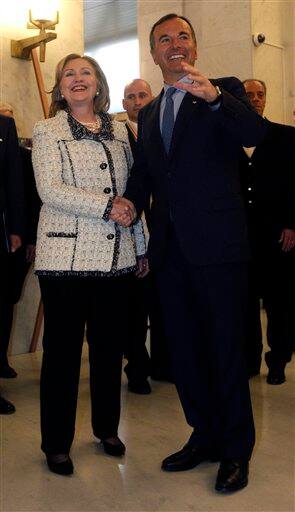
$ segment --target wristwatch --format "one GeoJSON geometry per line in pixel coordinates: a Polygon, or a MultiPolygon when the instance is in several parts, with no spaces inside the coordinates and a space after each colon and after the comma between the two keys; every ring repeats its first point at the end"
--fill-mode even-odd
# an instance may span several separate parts
{"type": "Polygon", "coordinates": [[[210,102],[207,102],[209,106],[213,106],[218,105],[221,101],[222,97],[222,93],[219,87],[220,86],[215,86],[216,91],[217,95],[216,99],[210,102]]]}

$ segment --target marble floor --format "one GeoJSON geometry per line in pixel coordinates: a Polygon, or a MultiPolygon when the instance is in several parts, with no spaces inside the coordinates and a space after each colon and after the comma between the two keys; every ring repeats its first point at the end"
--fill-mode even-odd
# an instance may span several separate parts
{"type": "Polygon", "coordinates": [[[91,432],[88,386],[88,374],[87,351],[85,346],[83,357],[75,442],[71,451],[76,470],[72,477],[60,477],[49,472],[40,449],[38,397],[38,385],[41,353],[14,356],[11,361],[18,373],[18,378],[10,381],[2,379],[0,383],[4,396],[15,403],[18,412],[10,416],[0,416],[0,454],[1,458],[0,475],[0,512],[37,512],[116,511],[223,512],[248,512],[252,511],[271,512],[291,512],[295,511],[294,492],[294,394],[295,369],[294,362],[287,368],[287,382],[279,386],[266,385],[266,367],[263,366],[261,375],[251,380],[251,387],[257,431],[257,442],[251,466],[249,486],[236,494],[225,496],[218,494],[213,490],[218,464],[204,463],[192,470],[181,473],[165,473],[159,468],[162,458],[179,449],[188,437],[189,430],[185,423],[173,385],[168,383],[152,382],[153,391],[151,395],[141,396],[129,393],[124,375],[122,390],[122,416],[120,434],[127,446],[127,452],[124,458],[118,460],[104,454],[91,432]]]}

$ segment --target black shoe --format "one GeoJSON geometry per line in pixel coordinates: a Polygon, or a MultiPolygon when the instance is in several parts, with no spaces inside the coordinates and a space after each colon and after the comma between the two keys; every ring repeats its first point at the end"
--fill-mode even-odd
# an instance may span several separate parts
{"type": "Polygon", "coordinates": [[[62,457],[63,454],[52,455],[50,454],[46,454],[47,464],[49,469],[54,473],[67,476],[73,474],[74,469],[72,461],[68,454],[64,454],[64,457],[62,457]]]}
{"type": "Polygon", "coordinates": [[[137,394],[146,395],[151,393],[151,387],[147,379],[139,381],[132,380],[129,380],[128,385],[128,389],[129,391],[137,394]]]}
{"type": "Polygon", "coordinates": [[[286,380],[285,371],[284,373],[284,368],[278,368],[274,369],[269,369],[269,372],[267,376],[267,383],[273,385],[278,385],[284,383],[286,380]]]}
{"type": "Polygon", "coordinates": [[[110,439],[114,439],[115,442],[113,443],[106,439],[101,441],[104,450],[108,455],[115,456],[122,456],[125,454],[126,448],[124,444],[122,442],[118,437],[114,438],[110,438],[110,439]]]}
{"type": "Polygon", "coordinates": [[[15,411],[15,407],[12,403],[0,396],[0,414],[5,415],[13,414],[15,411]]]}
{"type": "Polygon", "coordinates": [[[3,378],[13,378],[17,377],[17,372],[11,367],[7,364],[8,365],[0,366],[0,377],[3,378]]]}
{"type": "Polygon", "coordinates": [[[197,466],[202,462],[207,460],[211,460],[209,455],[198,448],[196,448],[188,444],[186,444],[181,450],[169,456],[162,461],[161,468],[166,471],[183,471],[191,469],[197,466]]]}
{"type": "Polygon", "coordinates": [[[285,371],[284,373],[285,368],[285,364],[284,364],[280,361],[276,362],[274,358],[272,357],[272,353],[268,351],[265,355],[265,360],[268,367],[269,371],[267,378],[267,383],[273,385],[278,385],[284,383],[286,380],[285,371]]]}
{"type": "Polygon", "coordinates": [[[248,478],[249,466],[248,460],[241,459],[237,460],[233,459],[229,459],[221,461],[221,462],[216,481],[215,490],[220,492],[227,493],[234,492],[243,488],[247,486],[248,482],[248,478]]]}

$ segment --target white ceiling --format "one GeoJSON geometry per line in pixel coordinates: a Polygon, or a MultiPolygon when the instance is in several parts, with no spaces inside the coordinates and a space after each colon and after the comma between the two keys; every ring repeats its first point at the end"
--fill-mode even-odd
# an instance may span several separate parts
{"type": "Polygon", "coordinates": [[[137,23],[136,0],[84,0],[84,34],[85,50],[95,44],[102,44],[111,40],[116,40],[127,37],[131,35],[136,35],[137,31],[137,23]]]}

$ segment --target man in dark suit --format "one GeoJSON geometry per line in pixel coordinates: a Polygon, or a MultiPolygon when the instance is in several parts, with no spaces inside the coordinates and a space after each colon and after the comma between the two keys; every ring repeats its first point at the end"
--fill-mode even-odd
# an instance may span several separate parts
{"type": "MultiPolygon", "coordinates": [[[[30,149],[22,146],[19,146],[24,183],[25,203],[26,201],[25,231],[21,246],[14,252],[8,253],[7,280],[9,283],[9,288],[4,306],[3,319],[4,323],[1,330],[0,349],[0,378],[13,378],[17,376],[16,372],[9,364],[7,354],[12,326],[13,320],[14,305],[19,301],[26,275],[35,257],[36,233],[41,203],[36,189],[30,149]]],[[[10,104],[4,103],[0,103],[0,114],[13,118],[13,110],[10,104]]]]}
{"type": "MultiPolygon", "coordinates": [[[[169,357],[164,330],[160,302],[153,272],[149,272],[145,279],[134,279],[134,300],[135,308],[132,313],[132,333],[127,341],[125,355],[128,360],[125,370],[129,380],[129,389],[136,392],[141,391],[148,391],[150,387],[147,381],[148,374],[155,380],[172,380],[170,366],[169,357]],[[150,359],[145,345],[146,339],[148,316],[150,324],[150,359]]],[[[139,111],[153,99],[152,91],[147,81],[140,79],[135,79],[125,86],[124,93],[123,106],[128,116],[126,124],[130,144],[134,159],[137,145],[137,124],[139,111]]],[[[144,210],[148,230],[150,226],[150,200],[144,210]]]]}
{"type": "MultiPolygon", "coordinates": [[[[151,389],[148,379],[151,373],[150,366],[150,358],[146,347],[146,343],[148,312],[148,275],[143,275],[140,271],[134,274],[130,290],[133,306],[129,323],[130,327],[128,334],[128,338],[124,341],[124,355],[128,362],[124,369],[128,379],[128,387],[129,391],[139,394],[147,394],[151,393],[151,389]]],[[[137,139],[137,119],[140,109],[151,101],[153,97],[148,83],[140,79],[135,79],[125,86],[124,92],[123,107],[126,111],[128,118],[126,125],[129,140],[133,156],[135,155],[137,139]]]]}
{"type": "MultiPolygon", "coordinates": [[[[4,116],[0,115],[0,345],[4,328],[6,330],[6,304],[10,286],[8,278],[8,258],[9,252],[14,253],[20,247],[22,242],[21,237],[23,233],[24,203],[23,178],[16,130],[15,125],[13,120],[4,116]]],[[[14,405],[0,396],[0,414],[12,414],[15,410],[14,405]]]]}
{"type": "MultiPolygon", "coordinates": [[[[222,492],[235,491],[248,484],[248,464],[254,444],[254,428],[247,376],[242,346],[245,321],[248,249],[245,214],[241,199],[238,170],[238,158],[240,146],[254,146],[264,136],[264,121],[251,109],[241,82],[235,78],[209,80],[193,65],[196,59],[196,40],[193,28],[186,18],[171,14],[160,19],[153,27],[150,34],[151,52],[155,63],[160,66],[164,80],[164,88],[159,96],[139,112],[138,149],[133,172],[127,185],[126,198],[133,203],[139,215],[148,196],[152,193],[151,229],[148,255],[151,267],[156,271],[164,310],[164,318],[170,346],[175,381],[187,421],[194,429],[185,448],[163,460],[162,468],[167,471],[182,471],[196,466],[204,460],[221,459],[215,489],[222,492]]],[[[125,226],[134,217],[132,205],[117,205],[111,215],[125,226]]]]}
{"type": "MultiPolygon", "coordinates": [[[[262,298],[267,317],[267,339],[270,350],[264,355],[269,371],[267,378],[269,384],[282,384],[285,380],[285,366],[291,359],[295,336],[294,323],[295,255],[295,182],[294,178],[295,160],[295,128],[266,120],[267,133],[263,141],[255,147],[240,149],[240,171],[243,195],[245,200],[252,257],[250,262],[249,283],[249,304],[246,337],[246,353],[249,377],[260,373],[262,349],[262,339],[260,317],[260,298],[262,298]]],[[[266,99],[266,87],[263,81],[253,79],[244,81],[245,90],[252,105],[259,115],[263,116],[266,99]]]]}

